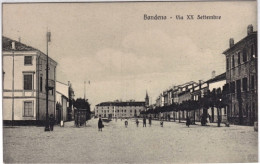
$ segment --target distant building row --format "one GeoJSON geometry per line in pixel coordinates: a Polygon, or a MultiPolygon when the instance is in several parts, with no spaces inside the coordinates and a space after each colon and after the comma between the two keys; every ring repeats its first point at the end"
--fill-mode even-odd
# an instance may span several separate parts
{"type": "MultiPolygon", "coordinates": [[[[175,86],[172,88],[161,93],[156,100],[155,107],[159,107],[171,105],[173,103],[179,104],[184,101],[191,100],[198,100],[204,97],[208,90],[209,91],[220,88],[222,92],[224,89],[224,96],[223,98],[227,103],[225,107],[221,109],[221,113],[222,121],[228,121],[235,124],[253,125],[253,122],[257,121],[258,109],[258,104],[257,100],[258,98],[257,63],[257,32],[253,31],[253,26],[249,25],[247,29],[247,36],[235,44],[233,39],[231,37],[229,44],[230,47],[222,53],[226,56],[226,72],[222,74],[212,78],[205,82],[201,81],[198,83],[192,81],[181,85],[175,86]]],[[[179,117],[179,115],[173,112],[160,113],[162,117],[179,117]]],[[[216,109],[207,110],[212,119],[216,122],[216,109]]],[[[201,113],[201,110],[197,110],[195,114],[196,116],[196,120],[199,121],[201,113]]],[[[182,119],[185,119],[187,115],[184,110],[185,114],[181,115],[182,119]]]]}

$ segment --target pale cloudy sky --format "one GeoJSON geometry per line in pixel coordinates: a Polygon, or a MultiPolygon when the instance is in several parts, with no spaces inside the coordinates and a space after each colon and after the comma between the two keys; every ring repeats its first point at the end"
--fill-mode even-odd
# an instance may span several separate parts
{"type": "Polygon", "coordinates": [[[218,74],[225,72],[225,59],[222,53],[229,45],[229,38],[233,37],[236,42],[246,36],[247,25],[252,24],[256,30],[257,5],[255,1],[233,2],[181,2],[125,3],[56,3],[26,4],[3,4],[3,35],[16,40],[20,37],[22,42],[46,52],[46,31],[48,27],[52,33],[52,41],[49,47],[49,55],[58,62],[57,73],[57,80],[63,82],[71,81],[77,97],[83,97],[84,91],[84,81],[91,81],[86,90],[86,95],[93,107],[97,104],[104,101],[112,101],[116,99],[143,101],[147,90],[153,104],[157,96],[164,90],[171,86],[180,84],[190,81],[206,80],[210,78],[213,70],[218,74]],[[211,15],[221,15],[221,20],[193,20],[195,21],[169,19],[162,21],[143,21],[144,14],[151,15],[164,15],[175,18],[176,14],[185,16],[190,14],[211,15]]]}

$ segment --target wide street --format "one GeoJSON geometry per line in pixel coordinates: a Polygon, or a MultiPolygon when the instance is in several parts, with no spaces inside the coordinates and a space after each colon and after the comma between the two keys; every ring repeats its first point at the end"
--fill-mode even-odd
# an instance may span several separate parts
{"type": "Polygon", "coordinates": [[[87,127],[75,128],[72,122],[66,122],[64,127],[55,126],[54,132],[44,132],[44,127],[27,126],[13,127],[3,127],[4,153],[4,162],[13,163],[17,162],[22,163],[45,163],[49,162],[56,163],[62,163],[66,162],[75,163],[163,163],[210,162],[257,162],[257,139],[258,133],[253,131],[253,127],[243,126],[220,127],[212,126],[203,127],[198,125],[194,125],[189,128],[186,127],[184,123],[164,122],[164,127],[161,128],[158,121],[153,121],[151,127],[147,124],[147,128],[142,128],[142,120],[137,128],[134,120],[129,120],[129,124],[127,128],[124,127],[124,122],[119,119],[117,121],[113,120],[108,123],[104,123],[105,127],[102,132],[99,132],[97,126],[98,119],[93,119],[87,122],[87,127]]]}

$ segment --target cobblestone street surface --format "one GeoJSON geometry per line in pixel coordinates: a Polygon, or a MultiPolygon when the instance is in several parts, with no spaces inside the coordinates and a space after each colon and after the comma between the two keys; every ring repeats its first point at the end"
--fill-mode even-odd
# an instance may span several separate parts
{"type": "Polygon", "coordinates": [[[134,120],[129,120],[129,124],[126,129],[122,120],[113,120],[108,123],[104,123],[105,127],[102,132],[99,132],[97,126],[98,119],[93,119],[87,122],[87,127],[75,128],[72,122],[66,122],[64,127],[55,126],[54,132],[44,132],[44,127],[27,126],[15,127],[14,128],[8,127],[3,127],[4,153],[4,162],[12,163],[16,162],[33,163],[62,163],[66,162],[75,163],[157,163],[162,163],[211,162],[257,162],[258,146],[257,138],[259,133],[253,131],[253,127],[243,126],[222,127],[193,125],[187,128],[184,123],[168,122],[164,122],[164,127],[160,127],[159,121],[153,121],[151,127],[147,124],[147,128],[142,128],[142,120],[137,128],[134,120]]]}

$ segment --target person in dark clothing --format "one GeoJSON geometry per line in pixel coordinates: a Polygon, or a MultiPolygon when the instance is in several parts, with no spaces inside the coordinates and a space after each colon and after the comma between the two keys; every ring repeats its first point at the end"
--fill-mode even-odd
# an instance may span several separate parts
{"type": "Polygon", "coordinates": [[[139,122],[139,121],[140,120],[136,119],[136,124],[138,128],[139,122]]]}
{"type": "Polygon", "coordinates": [[[189,117],[187,117],[186,122],[186,126],[188,126],[188,128],[191,123],[191,121],[189,117]]]}
{"type": "Polygon", "coordinates": [[[128,119],[125,119],[125,126],[127,129],[128,123],[128,119]]]}
{"type": "Polygon", "coordinates": [[[49,123],[50,127],[50,131],[53,131],[54,123],[55,125],[55,120],[53,114],[51,114],[49,118],[49,121],[50,125],[49,123]]]}
{"type": "Polygon", "coordinates": [[[99,117],[98,126],[99,131],[102,131],[103,125],[101,117],[100,119],[99,117]]]}
{"type": "Polygon", "coordinates": [[[151,126],[152,119],[150,115],[149,120],[149,125],[151,126]]]}
{"type": "Polygon", "coordinates": [[[146,127],[146,117],[144,117],[143,120],[143,127],[146,127]]]}
{"type": "Polygon", "coordinates": [[[161,121],[160,124],[161,127],[163,127],[163,121],[161,121]]]}

